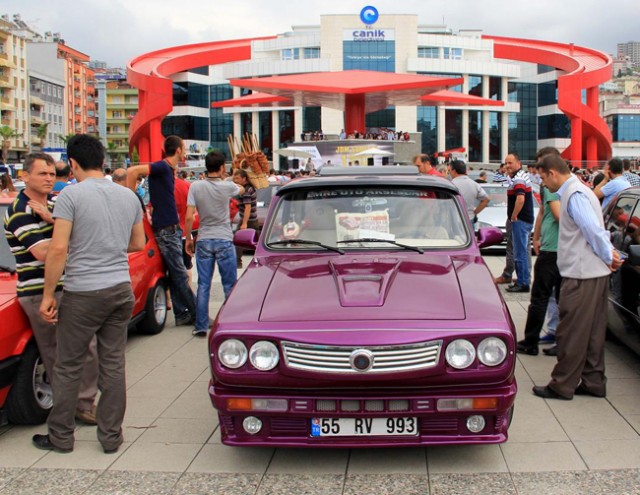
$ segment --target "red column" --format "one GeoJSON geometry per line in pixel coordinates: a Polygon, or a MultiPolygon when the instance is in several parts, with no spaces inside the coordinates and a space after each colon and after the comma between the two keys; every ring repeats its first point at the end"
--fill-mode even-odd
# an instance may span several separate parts
{"type": "Polygon", "coordinates": [[[345,130],[348,135],[353,133],[358,130],[361,134],[365,132],[365,94],[345,95],[345,130]]]}
{"type": "Polygon", "coordinates": [[[153,119],[149,124],[150,152],[150,161],[153,162],[158,161],[162,159],[162,150],[164,142],[164,137],[161,131],[161,119],[153,119]]]}
{"type": "Polygon", "coordinates": [[[572,166],[581,166],[582,156],[582,142],[583,138],[582,119],[577,117],[572,119],[571,120],[571,153],[570,160],[572,166]]]}
{"type": "MultiPolygon", "coordinates": [[[[588,163],[587,167],[595,167],[598,159],[598,142],[596,137],[592,135],[588,135],[586,142],[586,159],[588,163]]],[[[598,87],[592,87],[587,89],[587,105],[593,112],[598,113],[599,111],[599,92],[598,87]]]]}

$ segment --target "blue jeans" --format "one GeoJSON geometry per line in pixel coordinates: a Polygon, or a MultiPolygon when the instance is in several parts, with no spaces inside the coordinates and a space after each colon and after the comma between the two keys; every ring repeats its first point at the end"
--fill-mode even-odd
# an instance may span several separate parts
{"type": "Polygon", "coordinates": [[[154,232],[155,237],[161,254],[169,275],[169,286],[171,298],[173,305],[174,315],[178,318],[185,316],[187,311],[193,316],[195,313],[195,297],[189,282],[189,276],[183,260],[182,247],[182,232],[179,228],[174,231],[160,230],[154,232]]]}
{"type": "Polygon", "coordinates": [[[532,230],[532,223],[524,222],[519,220],[511,223],[513,250],[514,261],[517,278],[517,284],[521,286],[530,286],[530,275],[529,256],[528,252],[529,248],[529,237],[532,230]]]}
{"type": "Polygon", "coordinates": [[[195,252],[198,277],[198,282],[196,302],[196,317],[195,330],[207,330],[209,325],[209,305],[211,285],[214,269],[214,263],[216,263],[220,272],[225,298],[227,298],[237,280],[237,262],[235,248],[232,241],[216,239],[197,239],[195,252]]]}

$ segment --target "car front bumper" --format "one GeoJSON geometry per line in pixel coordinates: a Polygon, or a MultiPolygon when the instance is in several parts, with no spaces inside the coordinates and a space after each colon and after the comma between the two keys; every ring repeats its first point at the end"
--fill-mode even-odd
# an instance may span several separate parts
{"type": "Polygon", "coordinates": [[[509,383],[498,386],[476,386],[452,390],[399,392],[387,390],[347,391],[336,393],[325,392],[321,393],[297,391],[284,395],[284,391],[240,390],[209,384],[209,392],[214,407],[218,410],[222,442],[227,445],[238,446],[266,446],[327,448],[336,447],[390,447],[447,444],[492,444],[506,442],[517,388],[516,382],[513,378],[509,383]],[[417,434],[412,436],[378,436],[363,434],[348,436],[311,436],[312,418],[417,418],[417,434]],[[230,399],[248,399],[273,399],[287,404],[285,411],[232,410],[228,407],[230,399]],[[438,400],[443,399],[496,399],[495,407],[472,410],[438,410],[438,400]],[[251,416],[258,418],[262,424],[260,431],[254,434],[246,433],[242,421],[251,416]],[[481,415],[486,423],[481,431],[474,433],[467,428],[467,419],[474,415],[481,415]],[[332,403],[336,405],[333,411],[327,409],[332,403]]]}

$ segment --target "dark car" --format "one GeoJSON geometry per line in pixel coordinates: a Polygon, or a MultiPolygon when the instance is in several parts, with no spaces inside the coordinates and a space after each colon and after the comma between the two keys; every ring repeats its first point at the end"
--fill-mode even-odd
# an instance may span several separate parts
{"type": "MultiPolygon", "coordinates": [[[[11,252],[3,232],[0,236],[0,410],[10,422],[17,424],[38,424],[45,421],[52,405],[52,396],[50,382],[45,372],[29,322],[20,305],[16,293],[17,278],[15,258],[11,252]]],[[[130,328],[144,334],[157,334],[164,329],[167,313],[165,269],[149,222],[145,216],[143,220],[147,241],[144,250],[129,254],[129,266],[135,302],[130,328]]],[[[5,214],[12,199],[0,199],[0,218],[4,219],[5,214]]]]}
{"type": "Polygon", "coordinates": [[[612,244],[624,255],[629,257],[618,271],[613,273],[610,279],[610,286],[608,320],[608,332],[618,340],[640,355],[640,318],[639,314],[640,300],[640,267],[634,251],[640,249],[640,187],[633,187],[621,192],[607,207],[604,212],[605,226],[610,233],[612,244]]]}
{"type": "Polygon", "coordinates": [[[478,249],[501,241],[502,235],[495,227],[480,229],[477,241],[457,189],[444,179],[413,175],[402,167],[367,167],[353,176],[318,177],[296,180],[279,188],[259,240],[251,229],[235,233],[235,243],[255,250],[254,257],[217,316],[209,340],[212,376],[209,392],[220,419],[222,442],[229,445],[342,447],[395,446],[461,443],[497,443],[506,441],[517,387],[515,377],[515,328],[507,308],[478,249]]]}

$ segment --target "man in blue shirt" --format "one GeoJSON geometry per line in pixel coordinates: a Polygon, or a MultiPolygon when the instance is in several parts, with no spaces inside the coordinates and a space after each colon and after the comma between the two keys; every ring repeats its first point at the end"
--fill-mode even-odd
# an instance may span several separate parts
{"type": "Polygon", "coordinates": [[[177,136],[168,136],[164,143],[165,159],[148,165],[141,165],[130,167],[127,171],[127,187],[136,192],[138,176],[148,176],[150,201],[153,206],[152,217],[152,226],[158,246],[169,274],[169,285],[176,325],[191,325],[195,323],[195,296],[189,282],[190,278],[183,260],[182,247],[182,231],[180,227],[174,192],[175,170],[179,163],[184,161],[186,154],[183,140],[177,136]]]}
{"type": "Polygon", "coordinates": [[[602,208],[604,209],[613,198],[621,191],[632,186],[623,175],[624,170],[622,161],[617,158],[612,158],[605,166],[603,172],[604,178],[594,189],[594,193],[598,198],[602,200],[602,208]]]}

